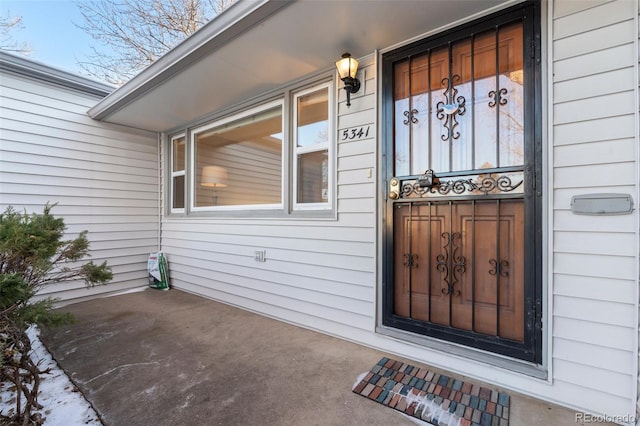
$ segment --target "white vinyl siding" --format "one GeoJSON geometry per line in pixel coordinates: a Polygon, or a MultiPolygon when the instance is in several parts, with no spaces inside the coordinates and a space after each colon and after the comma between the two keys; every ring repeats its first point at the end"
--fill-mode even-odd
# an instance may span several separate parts
{"type": "Polygon", "coordinates": [[[544,164],[551,186],[545,189],[551,238],[543,257],[553,268],[544,283],[549,294],[548,312],[542,321],[548,336],[544,368],[550,373],[547,379],[534,378],[508,367],[502,368],[483,362],[483,353],[458,356],[446,351],[446,345],[433,347],[375,333],[378,304],[377,283],[382,250],[375,239],[381,232],[376,212],[380,207],[376,170],[378,154],[377,76],[373,56],[361,61],[362,90],[353,96],[351,108],[347,108],[345,92],[338,86],[337,137],[337,219],[231,219],[163,217],[162,247],[169,257],[174,286],[293,323],[332,334],[552,402],[594,414],[623,415],[635,412],[638,352],[638,213],[618,216],[581,216],[571,213],[570,202],[572,195],[600,192],[629,193],[638,199],[637,130],[638,113],[634,96],[637,85],[634,19],[638,0],[596,1],[557,0],[549,2],[551,22],[543,17],[554,53],[543,68],[552,99],[545,109],[553,144],[546,149],[552,162],[544,164]],[[370,133],[366,138],[342,141],[341,131],[370,125],[370,133]],[[255,251],[265,251],[266,262],[254,261],[255,251]]]}
{"type": "Polygon", "coordinates": [[[2,211],[11,204],[15,209],[41,213],[46,203],[59,203],[52,210],[53,214],[64,218],[67,229],[65,237],[72,238],[87,229],[92,258],[97,264],[106,259],[114,274],[114,280],[108,285],[87,289],[82,282],[74,281],[45,288],[41,294],[70,301],[147,285],[146,263],[149,252],[158,249],[158,182],[157,137],[153,134],[123,127],[91,121],[86,112],[101,98],[39,80],[17,76],[3,71],[0,87],[0,103],[3,109],[0,124],[0,207],[2,211]]]}
{"type": "MultiPolygon", "coordinates": [[[[371,332],[375,325],[375,203],[375,87],[374,80],[364,82],[360,92],[352,97],[352,105],[347,109],[345,94],[341,87],[330,86],[337,96],[339,110],[337,132],[353,125],[371,125],[368,138],[337,143],[337,214],[333,217],[320,219],[295,217],[260,219],[258,212],[256,218],[232,218],[232,212],[227,218],[162,216],[162,248],[168,257],[172,282],[175,287],[311,328],[348,338],[360,331],[371,332]],[[265,251],[266,262],[255,261],[255,251],[265,251]]],[[[360,75],[373,79],[374,67],[370,59],[362,62],[360,75]]]]}
{"type": "MultiPolygon", "coordinates": [[[[552,269],[543,282],[550,296],[543,324],[549,334],[546,367],[550,375],[545,381],[483,363],[481,353],[471,359],[423,346],[376,337],[358,336],[361,341],[438,367],[451,370],[584,412],[629,419],[636,412],[638,379],[638,207],[638,151],[640,143],[638,132],[640,114],[637,108],[638,70],[638,0],[554,0],[547,3],[551,20],[546,22],[551,50],[549,69],[543,68],[550,88],[551,101],[545,108],[553,144],[547,148],[551,162],[544,162],[551,187],[546,187],[550,239],[543,257],[552,269]],[[582,216],[571,213],[571,196],[590,193],[623,193],[633,195],[635,209],[632,214],[616,216],[582,216]]],[[[549,53],[543,45],[543,55],[549,53]]]]}
{"type": "MultiPolygon", "coordinates": [[[[637,371],[636,394],[636,408],[635,412],[636,420],[636,425],[640,425],[640,300],[638,300],[638,310],[637,314],[638,318],[638,335],[637,344],[635,348],[638,357],[636,367],[637,371]]],[[[637,97],[638,95],[637,103],[638,113],[636,116],[636,127],[637,131],[636,136],[636,168],[638,181],[640,181],[640,149],[638,146],[640,142],[640,75],[636,81],[637,97]]],[[[636,59],[636,67],[635,72],[640,74],[640,2],[636,2],[636,24],[637,38],[636,38],[638,53],[636,59]]],[[[636,188],[636,210],[640,202],[640,188],[636,188]]],[[[640,238],[635,242],[639,248],[638,258],[639,270],[640,268],[640,238]]],[[[640,217],[636,221],[636,229],[640,230],[640,217]]],[[[639,281],[638,286],[640,289],[640,270],[637,275],[639,281]]],[[[637,185],[640,186],[640,182],[637,185]]]]}
{"type": "MultiPolygon", "coordinates": [[[[538,379],[518,371],[513,362],[501,364],[483,352],[450,353],[451,345],[392,337],[375,331],[379,298],[381,250],[375,237],[381,235],[380,210],[383,185],[376,183],[379,139],[376,88],[379,84],[374,54],[362,60],[358,76],[364,84],[347,109],[345,92],[337,85],[335,176],[335,217],[274,217],[221,215],[217,216],[162,214],[161,246],[169,260],[172,283],[175,287],[313,329],[328,333],[516,391],[586,412],[611,416],[632,414],[636,411],[638,380],[638,144],[638,0],[555,0],[542,3],[550,9],[543,17],[545,31],[542,52],[545,100],[545,154],[544,169],[549,186],[545,187],[547,237],[543,261],[551,269],[542,281],[548,295],[543,325],[546,335],[544,369],[550,376],[538,379]],[[616,216],[582,216],[571,213],[570,202],[573,195],[603,192],[633,194],[636,209],[632,214],[616,216]],[[369,127],[367,137],[341,140],[342,131],[369,127]],[[256,261],[256,253],[264,254],[266,261],[256,261]]],[[[171,182],[165,167],[162,185],[171,182]]],[[[166,143],[162,155],[168,155],[166,143]]]]}
{"type": "Polygon", "coordinates": [[[553,282],[551,287],[553,306],[552,370],[554,387],[566,389],[561,402],[591,412],[610,415],[634,414],[637,376],[637,298],[638,248],[637,209],[632,215],[614,216],[581,216],[571,213],[570,202],[572,195],[592,193],[625,193],[638,196],[637,152],[638,146],[636,101],[637,74],[636,28],[637,2],[628,0],[583,2],[556,0],[553,5],[553,148],[553,191],[550,202],[553,207],[553,282]]]}
{"type": "MultiPolygon", "coordinates": [[[[29,211],[40,211],[46,202],[59,202],[52,212],[65,218],[70,238],[87,228],[94,261],[108,260],[115,274],[113,284],[88,290],[78,281],[58,286],[48,294],[70,301],[147,285],[146,261],[149,252],[161,247],[167,256],[173,287],[366,345],[511,390],[590,413],[621,417],[640,412],[638,363],[640,334],[638,291],[639,260],[639,145],[639,0],[543,0],[543,42],[541,55],[545,97],[544,159],[545,179],[551,183],[542,190],[548,209],[544,214],[548,240],[541,261],[551,268],[543,278],[545,292],[545,360],[539,371],[549,373],[549,378],[532,377],[482,352],[458,348],[448,343],[398,337],[376,332],[380,299],[382,249],[376,239],[383,233],[379,213],[383,200],[384,185],[377,182],[378,146],[383,146],[376,129],[383,127],[376,108],[379,101],[376,53],[360,59],[361,90],[352,96],[350,109],[341,83],[332,84],[335,123],[331,173],[331,211],[321,216],[295,215],[292,190],[294,149],[286,143],[281,187],[284,214],[277,216],[222,208],[189,216],[172,214],[170,200],[157,200],[171,196],[171,175],[169,143],[162,143],[159,162],[157,136],[140,131],[90,120],[85,112],[99,101],[98,97],[3,72],[0,84],[0,208],[10,205],[29,211]],[[571,213],[571,196],[591,193],[622,193],[634,196],[634,213],[620,216],[582,216],[571,213]],[[343,140],[342,132],[367,128],[366,136],[343,140]],[[158,180],[158,164],[166,165],[158,180]]],[[[263,175],[254,174],[249,179],[268,188],[263,175]]]]}

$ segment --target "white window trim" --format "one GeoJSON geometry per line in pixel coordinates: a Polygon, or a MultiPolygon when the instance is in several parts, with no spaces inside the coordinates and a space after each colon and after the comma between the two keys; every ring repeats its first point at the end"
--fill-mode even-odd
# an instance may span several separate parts
{"type": "Polygon", "coordinates": [[[188,177],[189,183],[189,200],[188,200],[190,211],[195,212],[228,211],[247,210],[280,210],[284,208],[285,190],[286,190],[285,179],[285,167],[287,145],[285,127],[287,122],[286,117],[286,111],[283,98],[277,100],[259,105],[249,109],[244,110],[219,120],[214,121],[193,129],[190,133],[189,144],[189,173],[188,177]],[[282,168],[281,173],[281,202],[274,204],[248,204],[224,206],[203,206],[199,207],[195,206],[195,171],[196,153],[195,144],[197,135],[203,132],[266,110],[277,107],[279,105],[281,109],[282,129],[283,133],[281,159],[282,168]]]}
{"type": "MultiPolygon", "coordinates": [[[[185,208],[174,208],[174,201],[175,193],[174,180],[176,177],[185,176],[185,186],[186,184],[186,157],[187,141],[184,133],[171,136],[169,145],[170,159],[169,169],[171,173],[169,187],[170,185],[169,198],[169,205],[171,213],[180,214],[185,214],[185,208]],[[175,161],[174,152],[174,142],[179,138],[184,138],[185,146],[185,163],[181,171],[174,171],[174,165],[175,161]]],[[[183,188],[183,193],[185,194],[184,205],[187,206],[186,188],[183,188]]]]}
{"type": "Polygon", "coordinates": [[[334,177],[334,153],[336,137],[336,126],[335,99],[333,87],[333,83],[330,81],[309,87],[294,93],[292,97],[291,131],[291,148],[293,160],[291,173],[292,179],[292,186],[291,191],[292,207],[294,211],[321,210],[331,210],[333,207],[335,178],[334,177]],[[328,98],[328,142],[305,147],[298,147],[297,136],[298,98],[322,89],[327,88],[328,98]],[[328,152],[328,185],[327,202],[311,203],[299,203],[297,200],[298,188],[298,154],[322,151],[326,149],[328,152]]]}

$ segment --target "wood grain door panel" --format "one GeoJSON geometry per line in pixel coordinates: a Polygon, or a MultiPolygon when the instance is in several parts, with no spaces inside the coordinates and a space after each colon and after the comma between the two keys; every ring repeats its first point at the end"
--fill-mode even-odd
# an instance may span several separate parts
{"type": "Polygon", "coordinates": [[[394,305],[395,314],[407,318],[518,341],[523,341],[524,319],[523,297],[524,293],[524,225],[524,204],[522,200],[409,203],[397,204],[394,213],[394,227],[396,231],[394,262],[396,274],[394,305]]]}

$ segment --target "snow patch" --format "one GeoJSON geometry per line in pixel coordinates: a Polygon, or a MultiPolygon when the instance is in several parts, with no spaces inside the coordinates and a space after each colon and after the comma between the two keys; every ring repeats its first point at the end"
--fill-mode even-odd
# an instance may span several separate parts
{"type": "Polygon", "coordinates": [[[355,382],[352,387],[352,390],[360,383],[369,372],[368,370],[367,372],[361,373],[357,378],[355,382]]]}
{"type": "Polygon", "coordinates": [[[157,386],[155,385],[154,385],[151,387],[144,390],[146,391],[144,391],[147,395],[151,396],[155,395],[155,394],[157,390],[157,386]]]}
{"type": "MultiPolygon", "coordinates": [[[[439,404],[435,403],[433,399],[428,399],[424,392],[422,396],[410,391],[405,397],[407,407],[415,402],[416,406],[415,413],[422,411],[421,418],[414,416],[410,416],[400,411],[401,414],[409,419],[414,423],[424,425],[424,422],[431,422],[437,420],[437,424],[441,426],[460,426],[461,422],[461,418],[451,413],[439,404]]],[[[370,371],[359,374],[352,387],[352,391],[361,382],[370,371]]],[[[390,392],[390,394],[395,395],[395,392],[390,392]]]]}
{"type": "MultiPolygon", "coordinates": [[[[50,369],[49,373],[41,374],[41,379],[38,397],[38,402],[44,407],[40,410],[33,410],[39,412],[45,418],[44,425],[49,426],[58,426],[79,425],[98,426],[102,425],[97,414],[81,393],[76,388],[66,375],[58,366],[39,339],[40,330],[35,326],[31,326],[27,331],[32,347],[31,358],[41,370],[50,369]]],[[[12,384],[4,381],[0,386],[0,412],[4,415],[10,415],[14,412],[16,393],[10,388],[12,384]]]]}
{"type": "Polygon", "coordinates": [[[442,408],[441,404],[436,404],[433,399],[428,399],[426,395],[422,396],[414,394],[413,392],[409,392],[406,398],[407,406],[408,406],[415,402],[417,404],[415,412],[422,410],[421,418],[424,420],[429,422],[437,420],[437,424],[441,426],[460,426],[461,419],[447,410],[442,408]]]}

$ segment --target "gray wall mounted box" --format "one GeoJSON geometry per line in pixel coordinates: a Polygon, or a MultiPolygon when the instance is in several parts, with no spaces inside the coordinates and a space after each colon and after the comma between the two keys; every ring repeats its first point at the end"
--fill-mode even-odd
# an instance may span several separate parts
{"type": "Polygon", "coordinates": [[[571,200],[571,210],[574,214],[585,215],[617,215],[630,214],[633,210],[633,201],[630,194],[600,193],[594,194],[574,195],[571,200]]]}

